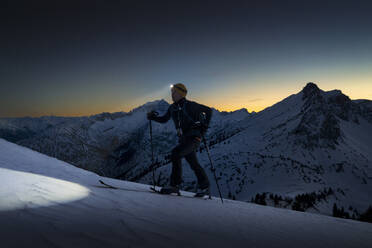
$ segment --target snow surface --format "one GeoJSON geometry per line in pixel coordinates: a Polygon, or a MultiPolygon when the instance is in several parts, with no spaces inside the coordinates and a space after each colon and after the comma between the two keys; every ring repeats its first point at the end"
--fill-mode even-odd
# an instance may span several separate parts
{"type": "MultiPolygon", "coordinates": [[[[372,247],[372,224],[257,205],[249,203],[227,200],[222,205],[218,198],[207,200],[183,197],[159,195],[148,191],[149,186],[135,183],[100,177],[94,173],[83,170],[58,160],[0,139],[0,178],[3,183],[0,192],[0,216],[1,224],[0,233],[1,247],[45,247],[255,247],[372,247]],[[122,189],[116,190],[105,188],[98,183],[99,178],[122,189]]],[[[187,197],[192,193],[183,192],[187,197]]]]}

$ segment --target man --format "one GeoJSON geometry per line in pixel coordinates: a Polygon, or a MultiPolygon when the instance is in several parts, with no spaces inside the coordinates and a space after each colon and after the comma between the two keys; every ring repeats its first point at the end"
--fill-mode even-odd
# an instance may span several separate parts
{"type": "Polygon", "coordinates": [[[179,193],[180,187],[182,180],[182,166],[181,159],[185,158],[196,175],[198,181],[196,197],[201,197],[209,193],[210,184],[207,176],[204,170],[200,165],[196,157],[196,153],[201,141],[202,134],[206,132],[211,118],[212,112],[211,108],[186,99],[187,89],[183,84],[179,83],[171,86],[171,91],[173,103],[169,107],[166,114],[162,117],[157,116],[156,112],[152,111],[147,114],[147,118],[161,123],[165,123],[171,118],[173,119],[179,139],[179,143],[172,151],[171,155],[172,167],[172,171],[170,179],[170,185],[162,188],[160,192],[164,194],[179,193]]]}

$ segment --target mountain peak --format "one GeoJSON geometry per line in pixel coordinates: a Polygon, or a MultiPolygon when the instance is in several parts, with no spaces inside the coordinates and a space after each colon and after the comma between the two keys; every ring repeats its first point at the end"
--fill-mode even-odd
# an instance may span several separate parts
{"type": "Polygon", "coordinates": [[[163,99],[159,100],[150,101],[140,106],[135,108],[130,111],[132,113],[140,111],[142,112],[143,111],[148,112],[152,110],[157,110],[161,112],[165,109],[167,109],[169,105],[169,103],[163,99]]]}
{"type": "Polygon", "coordinates": [[[308,82],[306,86],[304,87],[302,91],[303,93],[303,98],[307,98],[315,95],[319,95],[320,91],[320,90],[316,84],[312,82],[308,82]]]}

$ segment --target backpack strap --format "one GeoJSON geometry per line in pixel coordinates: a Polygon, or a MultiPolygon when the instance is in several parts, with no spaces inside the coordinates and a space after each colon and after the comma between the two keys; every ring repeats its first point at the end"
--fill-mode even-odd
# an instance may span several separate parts
{"type": "Polygon", "coordinates": [[[186,102],[188,101],[185,101],[182,108],[183,112],[183,113],[188,119],[192,121],[192,123],[195,123],[195,120],[187,113],[186,108],[186,102]]]}

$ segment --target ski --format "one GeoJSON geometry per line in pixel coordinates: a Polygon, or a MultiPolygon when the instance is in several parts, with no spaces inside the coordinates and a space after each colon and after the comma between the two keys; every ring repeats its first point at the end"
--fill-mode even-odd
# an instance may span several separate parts
{"type": "Polygon", "coordinates": [[[207,195],[200,196],[202,195],[198,195],[192,196],[182,195],[181,193],[175,194],[177,193],[169,194],[162,194],[161,191],[153,187],[150,187],[150,192],[157,193],[163,195],[182,196],[180,197],[194,198],[207,200],[209,200],[207,199],[212,200],[211,196],[206,194],[207,195]]]}
{"type": "Polygon", "coordinates": [[[197,193],[193,196],[196,198],[203,198],[208,197],[208,199],[212,199],[210,194],[205,194],[197,193]]]}
{"type": "Polygon", "coordinates": [[[151,190],[154,192],[161,194],[159,190],[155,189],[155,187],[150,187],[150,191],[151,190]]]}
{"type": "MultiPolygon", "coordinates": [[[[168,194],[163,194],[157,189],[153,187],[153,186],[149,188],[150,190],[151,191],[137,190],[133,190],[116,187],[106,183],[104,181],[100,180],[99,181],[100,183],[106,187],[111,189],[120,190],[136,191],[139,192],[148,192],[155,193],[163,195],[167,195],[168,194]]],[[[172,196],[178,196],[190,198],[204,199],[205,200],[212,199],[211,197],[207,195],[198,197],[199,196],[191,196],[183,195],[180,193],[172,196]],[[208,198],[205,198],[205,196],[208,196],[208,198]]],[[[171,193],[170,195],[172,195],[171,193]]]]}
{"type": "Polygon", "coordinates": [[[99,180],[99,182],[109,188],[114,189],[120,189],[118,188],[113,186],[106,183],[101,180],[99,180]]]}

